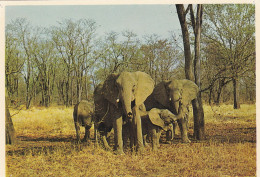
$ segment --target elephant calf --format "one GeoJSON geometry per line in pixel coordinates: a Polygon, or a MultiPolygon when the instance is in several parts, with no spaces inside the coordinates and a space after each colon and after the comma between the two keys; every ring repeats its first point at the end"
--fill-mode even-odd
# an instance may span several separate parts
{"type": "Polygon", "coordinates": [[[83,141],[87,141],[89,138],[90,133],[90,129],[93,123],[93,105],[87,101],[83,100],[82,101],[75,105],[73,114],[75,127],[76,131],[77,142],[80,142],[80,126],[86,127],[85,128],[85,135],[83,139],[83,141]]]}
{"type": "Polygon", "coordinates": [[[152,135],[152,146],[153,150],[157,150],[157,149],[159,145],[159,141],[162,129],[166,131],[172,129],[172,123],[176,122],[177,120],[177,116],[176,116],[167,109],[160,109],[154,108],[149,111],[142,111],[141,117],[142,121],[142,129],[144,137],[144,142],[147,135],[150,134],[152,135]]]}

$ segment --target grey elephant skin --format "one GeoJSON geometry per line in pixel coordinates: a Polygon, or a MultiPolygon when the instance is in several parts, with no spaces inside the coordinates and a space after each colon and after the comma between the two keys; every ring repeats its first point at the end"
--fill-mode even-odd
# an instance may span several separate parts
{"type": "Polygon", "coordinates": [[[89,140],[90,130],[91,126],[92,128],[93,120],[93,104],[85,100],[83,100],[74,106],[74,110],[73,114],[75,127],[76,131],[77,142],[80,142],[80,126],[86,127],[85,128],[85,135],[83,139],[83,141],[87,141],[89,140]]]}
{"type": "Polygon", "coordinates": [[[177,116],[176,116],[171,112],[167,109],[160,109],[154,108],[149,111],[145,111],[143,108],[141,114],[142,123],[142,127],[144,138],[144,142],[146,142],[146,137],[149,135],[153,136],[152,137],[152,149],[156,151],[159,146],[159,140],[161,135],[161,131],[163,130],[168,131],[166,130],[172,129],[172,123],[177,121],[177,116]]]}
{"type": "Polygon", "coordinates": [[[139,110],[139,106],[144,103],[146,99],[152,92],[154,88],[154,82],[151,77],[147,74],[143,72],[138,71],[136,72],[123,72],[119,74],[112,74],[108,76],[104,83],[100,85],[96,88],[94,92],[95,112],[95,117],[96,115],[98,120],[99,118],[101,123],[98,127],[102,127],[105,129],[113,127],[114,129],[115,149],[119,154],[123,154],[123,136],[122,138],[123,121],[127,122],[131,126],[127,126],[131,134],[132,134],[130,142],[141,151],[143,148],[143,139],[142,134],[141,119],[139,110]]]}
{"type": "Polygon", "coordinates": [[[107,141],[107,137],[108,137],[113,127],[113,116],[122,113],[112,104],[110,104],[108,100],[106,100],[103,94],[103,83],[99,83],[101,84],[98,84],[94,91],[94,106],[95,104],[94,111],[95,133],[95,137],[96,141],[98,141],[97,136],[97,131],[100,133],[102,142],[106,150],[111,150],[111,148],[108,143],[107,141]]]}
{"type": "Polygon", "coordinates": [[[182,142],[187,143],[191,142],[190,141],[188,137],[188,114],[189,110],[188,107],[192,100],[196,98],[199,91],[199,89],[197,85],[193,82],[189,80],[183,79],[184,80],[170,79],[172,80],[167,80],[163,81],[156,85],[154,89],[152,94],[149,96],[145,102],[145,106],[148,111],[152,109],[152,108],[167,109],[177,116],[177,121],[180,128],[182,140],[182,142]]]}

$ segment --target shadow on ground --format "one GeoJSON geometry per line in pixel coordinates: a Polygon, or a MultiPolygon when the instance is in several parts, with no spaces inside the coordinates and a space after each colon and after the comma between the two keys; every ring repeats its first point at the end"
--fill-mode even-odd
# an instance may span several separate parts
{"type": "MultiPolygon", "coordinates": [[[[23,136],[17,136],[18,142],[14,145],[6,145],[6,154],[11,156],[14,155],[27,155],[46,154],[58,152],[63,153],[70,153],[76,151],[81,151],[84,147],[89,146],[94,146],[95,142],[94,137],[91,137],[90,142],[85,142],[77,143],[75,137],[71,135],[66,136],[64,135],[60,137],[59,136],[47,137],[35,137],[23,136]]],[[[211,141],[219,143],[256,143],[256,128],[255,124],[247,124],[249,125],[227,123],[219,124],[209,123],[205,125],[206,129],[206,139],[199,141],[195,139],[191,136],[189,137],[192,143],[206,143],[211,141]]],[[[171,143],[166,142],[166,137],[164,132],[161,137],[160,143],[166,146],[173,144],[177,144],[181,143],[181,139],[180,135],[176,135],[174,139],[171,143]]],[[[113,141],[113,135],[110,136],[111,147],[113,147],[114,142],[113,141]]],[[[193,132],[192,126],[189,132],[192,136],[193,132]]]]}

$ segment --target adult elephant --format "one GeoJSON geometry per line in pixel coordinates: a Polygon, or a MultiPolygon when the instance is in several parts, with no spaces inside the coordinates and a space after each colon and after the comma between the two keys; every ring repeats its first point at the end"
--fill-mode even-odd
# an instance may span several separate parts
{"type": "Polygon", "coordinates": [[[138,71],[136,72],[123,72],[119,74],[112,74],[107,77],[103,84],[102,88],[97,88],[94,93],[95,107],[95,112],[98,116],[101,122],[102,122],[99,126],[101,125],[108,128],[113,126],[114,130],[115,142],[115,148],[119,154],[123,154],[123,142],[122,133],[123,121],[130,123],[132,138],[132,144],[138,148],[136,149],[143,149],[143,140],[141,122],[140,112],[139,108],[144,102],[149,95],[153,92],[154,86],[154,82],[152,78],[147,74],[143,72],[138,71]],[[103,102],[96,100],[102,100],[103,98],[103,102]]]}
{"type": "Polygon", "coordinates": [[[177,121],[180,128],[182,140],[182,142],[187,143],[191,142],[190,141],[188,137],[188,126],[187,128],[188,120],[188,111],[189,111],[188,107],[192,100],[196,98],[199,91],[199,89],[197,85],[193,82],[189,80],[184,79],[182,80],[173,79],[169,80],[166,80],[159,83],[159,84],[155,86],[153,93],[149,96],[145,102],[146,109],[149,111],[153,108],[166,109],[170,110],[171,112],[177,116],[177,121]]]}
{"type": "Polygon", "coordinates": [[[111,105],[107,99],[105,99],[103,92],[103,84],[105,83],[102,83],[98,84],[94,91],[94,117],[95,137],[96,143],[98,143],[97,134],[97,130],[100,133],[102,141],[103,144],[105,149],[109,150],[111,149],[107,141],[107,138],[111,131],[113,127],[113,116],[120,114],[121,114],[120,109],[116,108],[117,107],[112,104],[111,105]]]}

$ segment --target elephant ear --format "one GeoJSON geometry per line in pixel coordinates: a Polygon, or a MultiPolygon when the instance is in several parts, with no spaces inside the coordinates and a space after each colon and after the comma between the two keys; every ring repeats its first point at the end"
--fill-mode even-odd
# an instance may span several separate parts
{"type": "Polygon", "coordinates": [[[102,93],[106,99],[110,102],[115,105],[117,105],[117,101],[119,93],[118,89],[116,85],[116,82],[115,82],[119,75],[120,74],[110,74],[104,82],[102,90],[102,93]]]}
{"type": "Polygon", "coordinates": [[[141,105],[145,101],[148,96],[152,94],[154,87],[154,82],[152,78],[147,74],[143,72],[138,71],[134,73],[137,81],[137,86],[135,92],[135,104],[137,105],[141,105]]]}
{"type": "Polygon", "coordinates": [[[167,130],[167,126],[165,125],[164,120],[162,120],[160,116],[161,110],[156,108],[154,108],[150,110],[148,114],[149,118],[152,123],[153,124],[160,127],[165,130],[167,130]]]}
{"type": "Polygon", "coordinates": [[[169,98],[167,94],[166,87],[167,83],[168,85],[170,81],[163,81],[161,82],[155,87],[153,92],[153,96],[155,99],[156,100],[162,105],[165,107],[168,107],[169,98]]]}
{"type": "Polygon", "coordinates": [[[182,103],[183,105],[187,105],[191,103],[190,102],[194,99],[197,98],[197,93],[198,95],[199,90],[198,86],[192,81],[184,79],[185,80],[180,80],[182,83],[182,103]]]}

